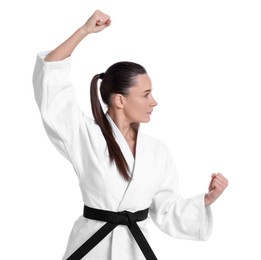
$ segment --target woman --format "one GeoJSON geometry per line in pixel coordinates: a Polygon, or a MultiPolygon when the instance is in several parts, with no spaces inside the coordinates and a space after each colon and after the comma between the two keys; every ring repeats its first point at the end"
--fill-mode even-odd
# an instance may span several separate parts
{"type": "Polygon", "coordinates": [[[139,128],[139,123],[149,122],[151,114],[157,103],[153,97],[150,77],[141,65],[130,62],[120,62],[113,65],[103,73],[95,75],[91,83],[91,103],[94,120],[85,116],[81,111],[75,100],[73,87],[68,80],[72,52],[83,39],[90,34],[100,32],[112,23],[109,16],[97,10],[73,35],[52,51],[38,55],[34,70],[33,81],[36,101],[39,107],[45,128],[50,139],[55,146],[72,164],[78,177],[84,204],[84,213],[74,224],[63,259],[122,259],[127,260],[150,259],[157,259],[146,239],[148,214],[157,226],[164,232],[175,238],[199,240],[207,240],[211,234],[212,222],[210,205],[220,196],[229,183],[221,173],[212,174],[208,193],[185,199],[180,196],[177,191],[177,173],[171,156],[165,144],[154,138],[142,134],[139,128]],[[101,96],[108,109],[105,115],[99,101],[99,84],[101,96]]]}

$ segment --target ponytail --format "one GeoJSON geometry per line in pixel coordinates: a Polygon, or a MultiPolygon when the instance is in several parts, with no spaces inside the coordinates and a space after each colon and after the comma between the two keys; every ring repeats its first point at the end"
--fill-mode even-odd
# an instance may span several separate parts
{"type": "MultiPolygon", "coordinates": [[[[130,177],[128,174],[129,169],[128,165],[120,148],[113,135],[112,128],[103,111],[103,109],[99,100],[98,89],[98,81],[101,77],[101,74],[96,74],[93,78],[91,82],[90,91],[91,105],[93,116],[95,121],[100,127],[107,144],[109,155],[111,163],[114,161],[121,175],[126,181],[130,181],[130,177]]],[[[104,75],[103,73],[102,78],[104,75]]]]}

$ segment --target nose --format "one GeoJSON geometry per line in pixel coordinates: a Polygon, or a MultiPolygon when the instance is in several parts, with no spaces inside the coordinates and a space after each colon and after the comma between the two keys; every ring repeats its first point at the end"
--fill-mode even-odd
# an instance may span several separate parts
{"type": "Polygon", "coordinates": [[[152,97],[152,101],[150,106],[153,107],[157,106],[158,104],[158,102],[153,98],[155,97],[152,97]]]}

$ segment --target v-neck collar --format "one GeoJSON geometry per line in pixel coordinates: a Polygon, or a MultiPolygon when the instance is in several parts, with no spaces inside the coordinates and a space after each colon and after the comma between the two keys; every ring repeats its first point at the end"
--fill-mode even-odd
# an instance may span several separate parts
{"type": "MultiPolygon", "coordinates": [[[[120,147],[122,152],[129,167],[130,171],[130,174],[131,176],[134,168],[135,159],[129,146],[125,138],[117,126],[109,115],[110,114],[106,113],[106,116],[112,128],[113,134],[115,139],[120,147]]],[[[138,139],[138,136],[137,137],[138,139]]]]}
{"type": "Polygon", "coordinates": [[[136,162],[138,157],[139,157],[140,142],[141,134],[139,129],[137,129],[136,151],[136,154],[135,159],[128,144],[126,140],[121,132],[107,112],[106,116],[108,120],[111,125],[112,129],[115,139],[119,145],[124,156],[128,164],[130,170],[128,175],[132,178],[131,179],[127,184],[125,191],[119,203],[117,210],[120,211],[127,209],[128,211],[133,202],[133,194],[135,194],[136,190],[140,188],[139,183],[140,182],[136,180],[137,176],[136,177],[135,173],[137,166],[139,167],[136,162]]]}

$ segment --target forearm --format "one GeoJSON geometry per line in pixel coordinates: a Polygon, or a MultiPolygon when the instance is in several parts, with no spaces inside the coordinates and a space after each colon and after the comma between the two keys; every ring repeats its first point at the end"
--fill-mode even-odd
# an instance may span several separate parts
{"type": "Polygon", "coordinates": [[[110,25],[111,21],[109,16],[105,14],[98,10],[96,10],[92,16],[88,19],[86,23],[82,26],[71,36],[46,56],[45,61],[57,61],[62,60],[70,56],[79,43],[89,34],[92,33],[96,33],[101,31],[110,25]]]}
{"type": "Polygon", "coordinates": [[[70,56],[79,43],[89,34],[83,27],[80,27],[78,30],[65,41],[52,51],[45,57],[45,61],[51,62],[52,61],[57,61],[62,60],[70,56]]]}

